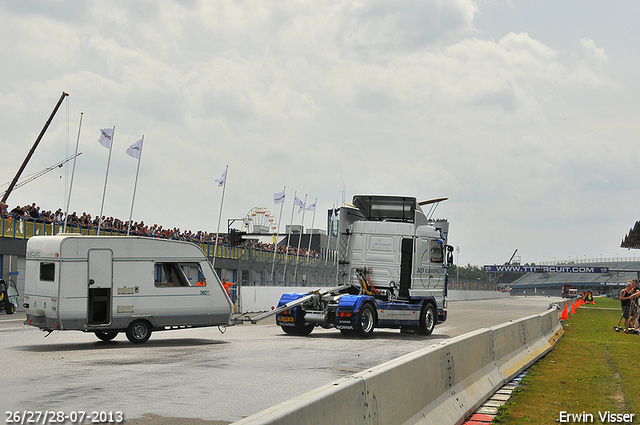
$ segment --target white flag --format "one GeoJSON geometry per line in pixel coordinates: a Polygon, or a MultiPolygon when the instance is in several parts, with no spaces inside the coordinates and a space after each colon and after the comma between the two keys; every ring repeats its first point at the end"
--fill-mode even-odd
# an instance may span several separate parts
{"type": "Polygon", "coordinates": [[[277,193],[274,193],[274,204],[276,204],[276,205],[284,202],[285,200],[285,190],[282,191],[277,193]]]}
{"type": "Polygon", "coordinates": [[[305,209],[315,212],[316,208],[317,201],[316,200],[313,204],[310,205],[305,209]]]}
{"type": "Polygon", "coordinates": [[[226,178],[226,174],[227,170],[225,168],[225,170],[220,178],[215,180],[218,183],[218,187],[223,186],[225,182],[226,178]]]}
{"type": "Polygon", "coordinates": [[[140,139],[134,143],[128,148],[127,147],[126,153],[130,156],[139,160],[142,146],[142,139],[140,139]]]}
{"type": "Polygon", "coordinates": [[[300,207],[299,212],[301,212],[304,208],[305,210],[305,202],[304,202],[297,197],[297,195],[295,195],[294,198],[294,205],[295,205],[300,207]]]}
{"type": "Polygon", "coordinates": [[[335,221],[336,219],[336,211],[335,206],[332,211],[331,220],[331,221],[335,221]]]}
{"type": "Polygon", "coordinates": [[[100,144],[108,149],[112,148],[111,147],[113,133],[113,129],[111,128],[100,129],[101,135],[99,139],[100,144]]]}

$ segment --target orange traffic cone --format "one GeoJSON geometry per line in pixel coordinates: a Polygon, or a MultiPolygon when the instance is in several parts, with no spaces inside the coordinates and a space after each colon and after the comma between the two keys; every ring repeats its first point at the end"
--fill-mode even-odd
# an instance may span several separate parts
{"type": "Polygon", "coordinates": [[[566,304],[565,303],[563,311],[561,315],[561,320],[568,320],[568,312],[566,304]]]}
{"type": "Polygon", "coordinates": [[[572,302],[572,306],[570,312],[571,314],[575,314],[575,302],[572,302]]]}

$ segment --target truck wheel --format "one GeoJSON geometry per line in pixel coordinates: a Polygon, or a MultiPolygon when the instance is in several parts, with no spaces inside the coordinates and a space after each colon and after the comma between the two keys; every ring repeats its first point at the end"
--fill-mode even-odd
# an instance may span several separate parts
{"type": "Polygon", "coordinates": [[[299,326],[296,324],[297,325],[293,327],[289,327],[283,326],[281,327],[285,333],[289,335],[302,336],[307,336],[313,331],[314,327],[313,325],[307,325],[299,326]]]}
{"type": "Polygon", "coordinates": [[[15,311],[15,307],[12,302],[7,302],[6,309],[6,313],[9,315],[13,314],[15,311]]]}
{"type": "Polygon", "coordinates": [[[344,336],[348,337],[356,335],[356,334],[355,330],[351,329],[340,329],[341,334],[344,336]]]}
{"type": "Polygon", "coordinates": [[[96,337],[102,341],[110,341],[114,339],[117,336],[118,332],[116,331],[97,331],[93,333],[95,333],[96,337]]]}
{"type": "Polygon", "coordinates": [[[313,325],[306,325],[303,318],[302,314],[297,314],[296,317],[295,326],[280,326],[286,334],[291,335],[302,336],[306,336],[310,334],[313,330],[315,326],[313,325]]]}
{"type": "Polygon", "coordinates": [[[298,329],[298,335],[305,336],[309,335],[314,329],[315,326],[313,325],[304,325],[298,329]]]}
{"type": "Polygon", "coordinates": [[[373,308],[370,304],[365,304],[360,310],[356,327],[356,332],[359,337],[365,338],[371,336],[375,327],[375,313],[373,308]]]}
{"type": "Polygon", "coordinates": [[[306,336],[310,334],[313,330],[315,326],[312,323],[311,325],[305,324],[304,317],[304,311],[298,307],[295,316],[294,326],[280,326],[287,335],[306,336]]]}
{"type": "Polygon", "coordinates": [[[281,326],[282,329],[286,334],[291,335],[300,336],[304,336],[308,335],[313,331],[314,327],[313,325],[307,325],[305,326],[297,326],[293,327],[281,326]]]}
{"type": "Polygon", "coordinates": [[[435,327],[436,319],[436,315],[434,306],[430,303],[425,303],[422,309],[420,317],[419,325],[416,330],[416,333],[427,336],[432,334],[435,327]]]}
{"type": "Polygon", "coordinates": [[[145,320],[136,320],[131,323],[128,327],[126,331],[126,337],[130,342],[138,344],[146,342],[150,337],[152,332],[151,325],[145,320]]]}
{"type": "Polygon", "coordinates": [[[282,329],[285,334],[291,335],[295,335],[295,329],[294,327],[286,326],[281,326],[282,329]]]}

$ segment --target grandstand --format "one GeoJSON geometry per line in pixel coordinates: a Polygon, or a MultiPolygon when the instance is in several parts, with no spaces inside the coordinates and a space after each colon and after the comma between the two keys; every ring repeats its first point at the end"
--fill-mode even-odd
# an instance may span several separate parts
{"type": "MultiPolygon", "coordinates": [[[[564,285],[572,285],[580,294],[590,290],[593,294],[610,294],[617,297],[628,281],[635,278],[640,279],[640,258],[621,257],[596,260],[585,260],[545,263],[541,265],[575,265],[595,267],[608,267],[610,272],[601,274],[589,273],[528,273],[511,284],[510,283],[511,295],[525,295],[530,294],[560,296],[564,285]]],[[[621,248],[634,249],[640,249],[640,221],[636,221],[634,225],[621,241],[621,248]]]]}
{"type": "Polygon", "coordinates": [[[640,273],[640,258],[627,258],[608,259],[603,261],[593,260],[587,260],[576,262],[562,262],[546,264],[551,265],[590,267],[605,267],[609,269],[609,273],[548,273],[542,272],[528,273],[509,285],[511,290],[511,295],[540,295],[561,296],[563,285],[571,285],[578,289],[578,293],[590,291],[594,294],[610,294],[617,295],[624,287],[627,281],[639,277],[640,273]]]}

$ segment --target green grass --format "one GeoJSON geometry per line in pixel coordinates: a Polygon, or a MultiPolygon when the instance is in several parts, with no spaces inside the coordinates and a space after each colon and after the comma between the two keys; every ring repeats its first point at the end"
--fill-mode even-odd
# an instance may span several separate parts
{"type": "Polygon", "coordinates": [[[620,303],[612,299],[596,298],[596,305],[582,305],[564,324],[564,336],[552,351],[535,363],[529,370],[521,392],[514,393],[509,404],[494,421],[504,424],[555,424],[562,411],[574,414],[589,413],[593,415],[595,423],[601,423],[597,412],[634,413],[633,423],[640,423],[640,351],[640,336],[616,332],[613,327],[618,324],[621,314],[620,303]]]}

